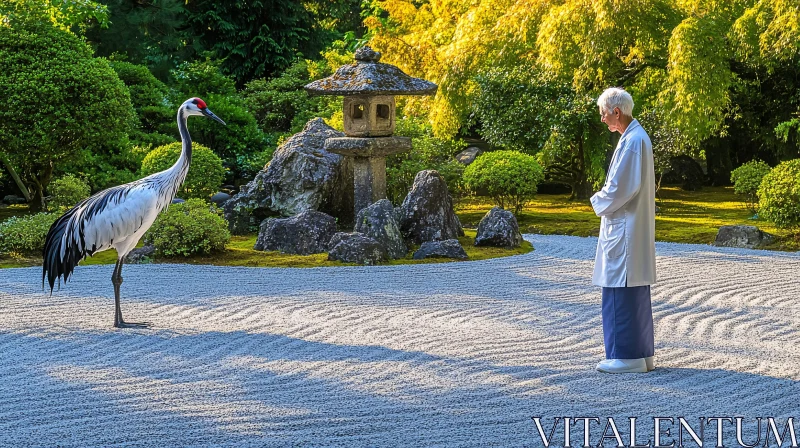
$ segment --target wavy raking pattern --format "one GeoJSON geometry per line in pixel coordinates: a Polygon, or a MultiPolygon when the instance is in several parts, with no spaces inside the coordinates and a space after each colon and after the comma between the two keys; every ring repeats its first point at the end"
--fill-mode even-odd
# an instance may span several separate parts
{"type": "MultiPolygon", "coordinates": [[[[38,268],[0,270],[0,446],[542,446],[530,417],[589,416],[641,417],[640,442],[652,435],[652,416],[798,416],[800,335],[800,256],[794,254],[657,243],[659,282],[653,286],[657,370],[646,375],[604,375],[592,369],[603,354],[599,288],[590,285],[596,238],[526,235],[537,250],[525,255],[484,261],[427,265],[301,269],[231,268],[183,265],[126,265],[122,310],[127,320],[152,322],[150,329],[112,329],[111,266],[78,267],[74,280],[51,296],[43,292],[38,268]]],[[[572,427],[573,446],[583,442],[582,428],[572,427]]],[[[602,428],[594,428],[592,443],[596,445],[602,428]]]]}

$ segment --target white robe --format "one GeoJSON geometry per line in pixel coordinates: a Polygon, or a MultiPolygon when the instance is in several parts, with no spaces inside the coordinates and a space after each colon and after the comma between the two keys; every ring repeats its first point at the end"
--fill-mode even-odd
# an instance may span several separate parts
{"type": "Polygon", "coordinates": [[[655,259],[655,182],[654,165],[651,140],[635,118],[624,131],[614,152],[604,187],[590,199],[596,215],[601,217],[600,231],[594,267],[593,284],[604,287],[631,287],[655,284],[656,280],[655,259]]]}

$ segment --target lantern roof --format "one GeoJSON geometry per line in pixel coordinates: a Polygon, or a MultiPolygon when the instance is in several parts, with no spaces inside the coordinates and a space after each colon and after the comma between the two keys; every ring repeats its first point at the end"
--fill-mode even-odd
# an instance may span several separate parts
{"type": "Polygon", "coordinates": [[[437,89],[437,85],[427,80],[411,77],[394,65],[379,62],[381,54],[366,45],[355,52],[355,62],[341,66],[333,75],[307,84],[304,88],[311,95],[433,95],[437,89]]]}

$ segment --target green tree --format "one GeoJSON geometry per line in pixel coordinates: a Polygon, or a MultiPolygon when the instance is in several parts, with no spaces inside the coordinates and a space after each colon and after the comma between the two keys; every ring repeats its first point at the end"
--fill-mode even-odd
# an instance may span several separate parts
{"type": "Polygon", "coordinates": [[[251,80],[270,75],[289,66],[296,58],[297,53],[312,54],[308,51],[317,45],[314,29],[314,14],[305,7],[304,2],[292,2],[273,0],[233,1],[190,0],[186,4],[188,28],[198,52],[211,51],[222,63],[222,71],[231,77],[241,86],[251,80]]]}
{"type": "Polygon", "coordinates": [[[430,169],[435,170],[441,175],[447,184],[449,193],[454,199],[460,198],[464,193],[462,182],[463,165],[455,160],[454,156],[468,145],[462,139],[444,139],[435,137],[430,124],[425,120],[412,117],[402,117],[397,120],[395,135],[408,137],[412,139],[413,150],[389,156],[386,162],[387,186],[387,196],[393,204],[399,205],[404,200],[411,188],[417,173],[421,171],[430,169]]]}
{"type": "MultiPolygon", "coordinates": [[[[179,103],[190,97],[199,96],[206,101],[214,112],[228,124],[224,128],[209,120],[190,120],[188,124],[193,139],[204,144],[213,150],[222,159],[230,177],[226,181],[230,182],[254,175],[253,168],[256,166],[263,167],[264,151],[273,152],[278,136],[266,134],[260,130],[253,114],[247,109],[245,100],[237,92],[233,80],[222,73],[220,62],[208,59],[180,65],[173,73],[175,91],[172,97],[174,103],[179,103]]],[[[179,138],[177,127],[172,123],[161,128],[162,133],[179,138]]]]}
{"type": "Polygon", "coordinates": [[[730,168],[755,156],[772,160],[798,156],[797,117],[800,112],[799,86],[800,20],[795,0],[632,0],[618,3],[601,0],[489,0],[478,2],[467,0],[390,0],[372,2],[371,15],[364,20],[372,33],[371,44],[386,55],[384,61],[396,64],[409,73],[430,79],[440,85],[436,97],[426,105],[437,135],[455,136],[469,122],[474,100],[480,93],[475,77],[488,71],[544,71],[548,78],[571,83],[576,92],[595,96],[604,88],[616,85],[630,90],[640,110],[660,109],[666,127],[675,128],[690,144],[681,146],[687,151],[706,150],[710,175],[717,183],[728,182],[730,168]]]}
{"type": "Polygon", "coordinates": [[[185,1],[179,0],[100,0],[108,9],[110,25],[106,28],[96,26],[86,30],[86,37],[96,50],[97,55],[107,57],[124,57],[127,62],[145,65],[160,79],[164,81],[168,79],[170,70],[175,68],[178,64],[189,59],[196,50],[196,43],[188,31],[185,1]]]}
{"type": "MultiPolygon", "coordinates": [[[[280,134],[290,132],[295,133],[300,131],[309,120],[315,117],[330,118],[334,111],[341,108],[341,99],[333,96],[310,96],[303,90],[303,86],[311,81],[309,70],[309,63],[305,61],[297,61],[279,76],[271,79],[257,79],[247,84],[241,94],[247,108],[255,117],[259,126],[264,132],[280,134]]],[[[320,78],[330,73],[319,73],[320,78]]]]}
{"type": "Polygon", "coordinates": [[[638,120],[647,133],[651,140],[654,159],[654,170],[656,178],[656,194],[658,195],[664,175],[674,168],[671,163],[674,157],[697,152],[696,145],[692,145],[692,141],[677,128],[670,125],[664,114],[663,110],[652,108],[640,114],[638,120]]]}
{"type": "Polygon", "coordinates": [[[105,60],[93,58],[90,48],[73,34],[48,23],[35,22],[0,27],[0,90],[4,95],[4,107],[0,109],[0,150],[28,183],[32,185],[38,199],[34,205],[43,205],[44,192],[56,168],[66,161],[83,157],[100,147],[120,145],[125,138],[133,119],[133,109],[128,91],[105,60]]]}
{"type": "Polygon", "coordinates": [[[593,187],[602,177],[604,156],[608,146],[608,136],[599,120],[595,99],[587,95],[578,93],[569,85],[527,72],[515,71],[510,73],[494,70],[477,77],[479,91],[474,102],[474,118],[480,122],[480,134],[491,144],[532,154],[537,154],[549,181],[570,185],[572,192],[571,199],[587,199],[593,187]]]}

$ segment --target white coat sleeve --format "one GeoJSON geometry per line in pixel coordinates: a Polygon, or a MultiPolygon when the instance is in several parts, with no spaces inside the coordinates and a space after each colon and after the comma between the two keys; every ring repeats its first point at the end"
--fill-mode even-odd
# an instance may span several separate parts
{"type": "Polygon", "coordinates": [[[633,148],[627,145],[622,150],[616,168],[610,172],[610,177],[602,189],[591,197],[590,201],[597,216],[609,216],[621,208],[637,194],[641,185],[642,159],[641,148],[633,148]]]}

